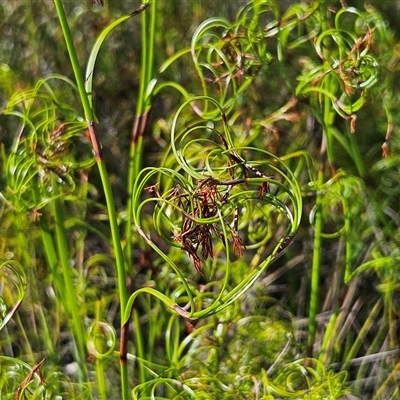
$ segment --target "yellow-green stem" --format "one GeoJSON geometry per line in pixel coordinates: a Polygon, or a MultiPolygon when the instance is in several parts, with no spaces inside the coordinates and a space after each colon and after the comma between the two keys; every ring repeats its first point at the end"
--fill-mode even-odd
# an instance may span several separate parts
{"type": "MultiPolygon", "coordinates": [[[[54,0],[54,2],[60,22],[73,70],[89,131],[92,144],[96,159],[105,196],[109,218],[113,247],[115,254],[117,275],[118,279],[118,290],[120,298],[120,306],[122,314],[125,309],[127,301],[127,292],[124,262],[115,207],[109,179],[104,162],[101,156],[101,148],[94,123],[93,111],[90,105],[88,94],[86,93],[83,75],[79,63],[70,28],[68,22],[61,0],[54,0]]],[[[121,372],[121,376],[122,396],[123,400],[127,400],[129,395],[128,379],[127,364],[121,360],[120,364],[121,372]]],[[[126,324],[123,328],[128,331],[126,324]]]]}
{"type": "Polygon", "coordinates": [[[80,369],[81,375],[80,377],[82,381],[87,381],[87,372],[85,360],[85,342],[84,329],[79,311],[79,306],[77,302],[73,280],[72,271],[70,263],[70,257],[63,216],[63,210],[61,204],[61,200],[57,198],[58,192],[57,186],[58,184],[56,179],[53,175],[52,182],[53,192],[55,196],[53,203],[53,212],[55,224],[55,231],[59,262],[61,267],[62,275],[64,279],[64,287],[67,301],[64,305],[67,309],[68,316],[72,322],[72,329],[74,336],[74,341],[77,352],[77,361],[80,369]]]}

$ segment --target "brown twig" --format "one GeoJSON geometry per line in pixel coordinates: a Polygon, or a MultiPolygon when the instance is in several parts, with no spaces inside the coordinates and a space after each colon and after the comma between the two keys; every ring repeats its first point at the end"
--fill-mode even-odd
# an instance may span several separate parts
{"type": "Polygon", "coordinates": [[[42,375],[40,371],[41,366],[43,365],[46,359],[47,358],[43,358],[40,362],[33,367],[27,376],[21,383],[18,387],[17,391],[15,395],[15,400],[19,400],[21,399],[21,395],[23,391],[32,380],[34,375],[37,373],[40,381],[41,386],[45,382],[42,375]]]}

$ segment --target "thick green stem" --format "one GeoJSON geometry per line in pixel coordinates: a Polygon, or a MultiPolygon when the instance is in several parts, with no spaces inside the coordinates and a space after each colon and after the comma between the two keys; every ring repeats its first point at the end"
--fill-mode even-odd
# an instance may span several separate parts
{"type": "MultiPolygon", "coordinates": [[[[101,179],[106,201],[112,238],[113,247],[115,254],[117,275],[118,279],[118,290],[120,298],[120,303],[121,311],[125,310],[128,296],[127,295],[126,279],[125,272],[123,252],[122,250],[115,206],[109,179],[101,153],[101,146],[98,139],[96,128],[93,122],[94,118],[88,95],[86,92],[83,75],[79,63],[71,32],[61,0],[54,0],[69,55],[85,116],[88,125],[88,129],[101,179]]],[[[128,399],[128,381],[127,364],[121,360],[120,364],[121,368],[121,374],[122,396],[124,400],[128,399]]],[[[124,329],[128,329],[125,325],[124,329]]]]}
{"type": "Polygon", "coordinates": [[[69,57],[74,74],[85,116],[88,121],[93,121],[93,111],[90,106],[89,98],[85,90],[84,80],[80,65],[78,59],[72,35],[65,12],[63,5],[61,0],[53,0],[54,2],[66,44],[69,57]]]}

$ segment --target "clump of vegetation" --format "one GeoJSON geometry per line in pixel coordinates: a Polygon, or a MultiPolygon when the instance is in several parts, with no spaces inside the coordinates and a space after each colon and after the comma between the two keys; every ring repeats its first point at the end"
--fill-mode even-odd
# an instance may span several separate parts
{"type": "Polygon", "coordinates": [[[398,46],[383,13],[369,5],[323,0],[292,2],[285,7],[272,0],[219,4],[216,10],[206,8],[204,2],[146,2],[133,11],[128,4],[53,1],[35,6],[6,0],[0,8],[3,58],[0,68],[2,169],[0,192],[0,394],[6,399],[38,398],[161,399],[281,399],[339,399],[349,395],[379,399],[397,397],[399,252],[398,175],[398,94],[394,90],[398,69],[398,46]]]}

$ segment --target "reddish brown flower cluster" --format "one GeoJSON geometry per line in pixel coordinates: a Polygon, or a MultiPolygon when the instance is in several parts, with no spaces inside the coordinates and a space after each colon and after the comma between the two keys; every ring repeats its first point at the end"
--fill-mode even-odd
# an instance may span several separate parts
{"type": "MultiPolygon", "coordinates": [[[[218,217],[218,213],[222,206],[227,203],[230,190],[225,185],[218,187],[222,183],[210,178],[206,178],[198,181],[194,190],[190,193],[184,190],[180,185],[176,185],[170,192],[168,196],[168,200],[174,202],[179,209],[182,215],[182,220],[180,232],[174,235],[173,239],[181,245],[193,261],[195,269],[202,274],[202,260],[205,261],[209,258],[213,258],[214,252],[213,239],[215,237],[225,245],[227,240],[231,240],[233,244],[233,249],[238,256],[242,255],[245,249],[245,245],[237,229],[237,214],[232,225],[222,217],[218,217]],[[231,238],[225,238],[221,224],[221,220],[225,227],[225,231],[230,233],[231,238]]],[[[156,197],[160,197],[159,189],[154,185],[145,189],[151,194],[156,197]]]]}
{"type": "MultiPolygon", "coordinates": [[[[198,254],[199,249],[201,248],[201,254],[204,261],[213,256],[213,234],[225,244],[225,238],[220,227],[220,219],[214,222],[202,221],[200,220],[214,219],[218,214],[218,209],[225,200],[217,186],[217,182],[211,178],[198,181],[197,186],[189,199],[189,194],[183,195],[178,194],[175,198],[182,210],[183,217],[181,231],[180,233],[174,236],[174,240],[181,244],[184,249],[192,259],[196,270],[202,274],[202,269],[201,260],[198,254]]],[[[228,223],[226,223],[228,230],[233,232],[234,228],[230,227],[228,223]]],[[[231,237],[239,237],[239,233],[235,232],[231,237]]]]}

